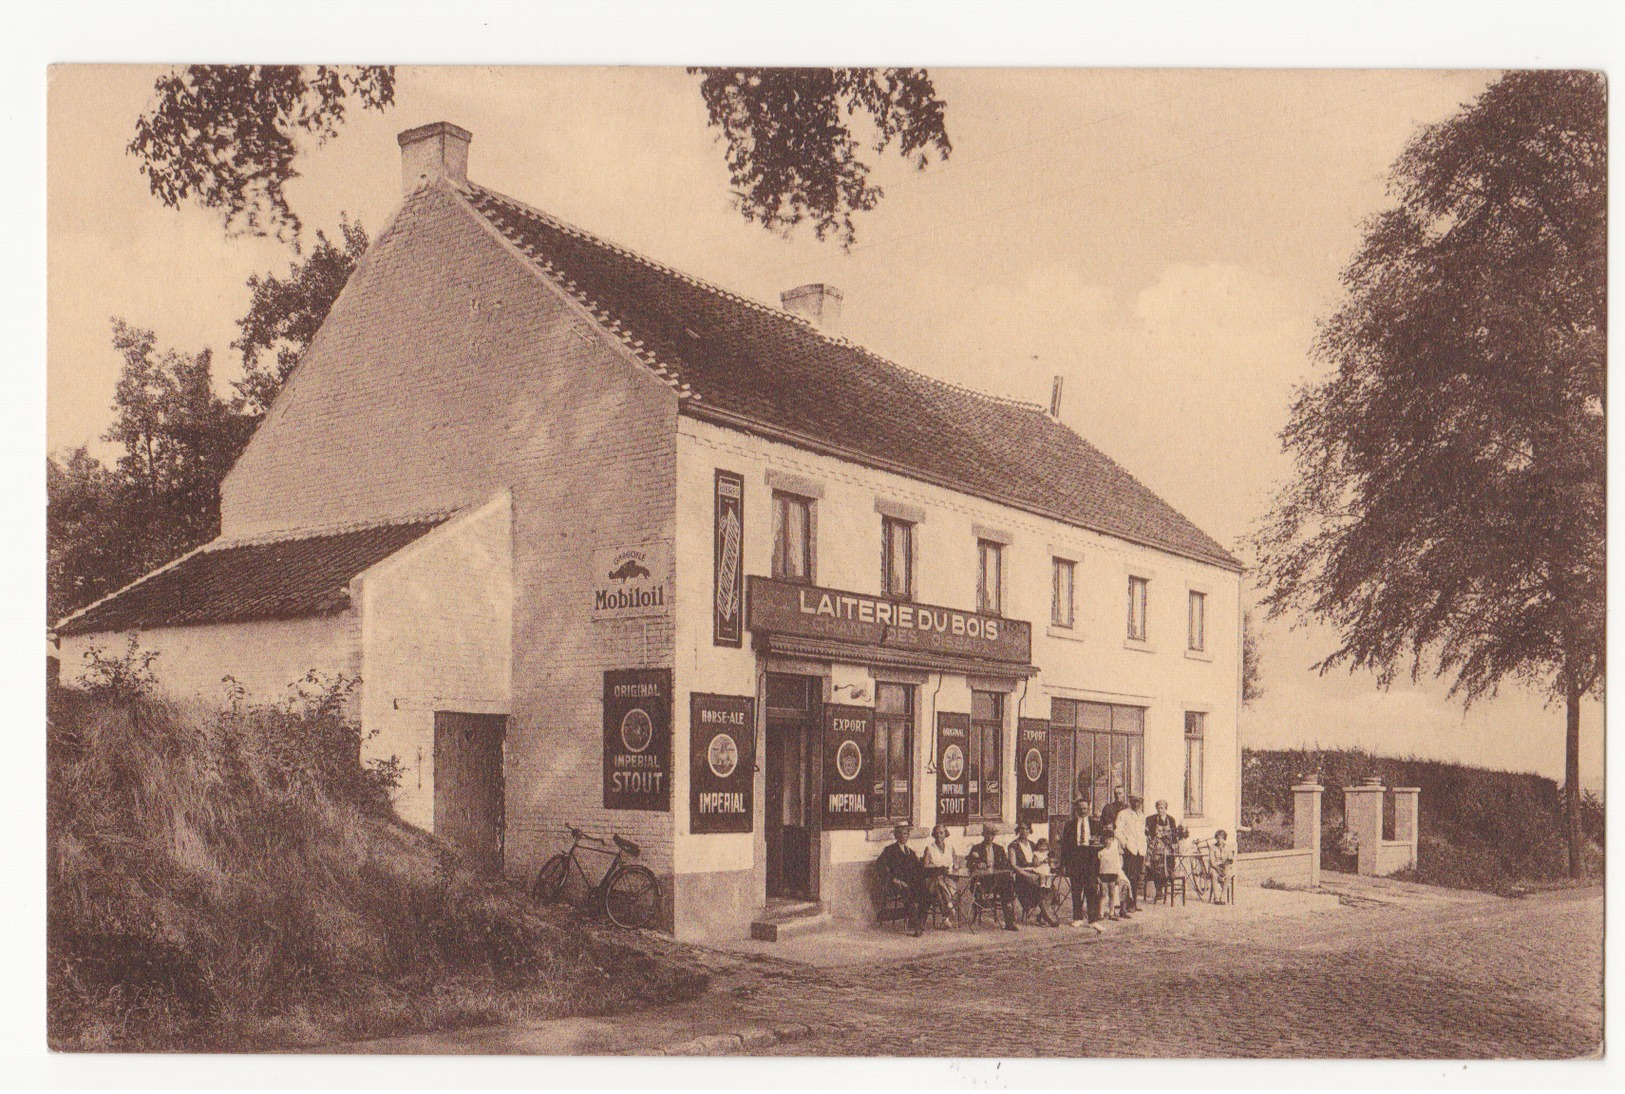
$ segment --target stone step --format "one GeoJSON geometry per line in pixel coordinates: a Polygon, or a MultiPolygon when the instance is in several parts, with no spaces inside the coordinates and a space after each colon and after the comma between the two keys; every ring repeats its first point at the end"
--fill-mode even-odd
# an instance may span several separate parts
{"type": "Polygon", "coordinates": [[[786,915],[787,908],[782,906],[771,909],[755,920],[751,926],[751,938],[760,941],[778,941],[827,929],[833,924],[833,918],[818,902],[795,906],[798,914],[786,915]]]}

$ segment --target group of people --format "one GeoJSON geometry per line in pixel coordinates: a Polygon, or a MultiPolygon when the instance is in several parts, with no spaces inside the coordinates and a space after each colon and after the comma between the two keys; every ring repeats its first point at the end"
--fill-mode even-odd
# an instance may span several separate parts
{"type": "MultiPolygon", "coordinates": [[[[1142,813],[1142,798],[1117,792],[1096,818],[1087,798],[1075,800],[1072,815],[1056,834],[1053,846],[1045,839],[1034,840],[1031,824],[1017,824],[1016,838],[1004,847],[995,842],[1000,828],[990,822],[964,859],[979,901],[999,910],[1006,930],[1017,931],[1015,906],[1034,913],[1040,926],[1060,927],[1053,899],[1053,876],[1063,873],[1071,883],[1071,927],[1101,929],[1101,920],[1129,919],[1138,911],[1140,894],[1161,893],[1176,874],[1198,868],[1214,882],[1214,893],[1223,892],[1235,857],[1226,832],[1221,829],[1200,859],[1189,851],[1189,832],[1169,813],[1166,800],[1156,801],[1154,814],[1142,813]]],[[[927,913],[936,907],[945,926],[952,926],[957,912],[952,881],[955,859],[946,826],[937,825],[921,855],[908,848],[909,825],[898,824],[892,842],[876,862],[883,880],[905,903],[911,935],[920,936],[927,913]]]]}

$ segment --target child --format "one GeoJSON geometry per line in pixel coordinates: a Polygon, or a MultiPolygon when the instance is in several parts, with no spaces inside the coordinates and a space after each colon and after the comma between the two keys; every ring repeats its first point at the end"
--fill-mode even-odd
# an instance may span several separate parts
{"type": "Polygon", "coordinates": [[[1106,826],[1103,831],[1105,841],[1099,852],[1099,878],[1103,916],[1108,919],[1126,919],[1131,918],[1126,911],[1119,914],[1117,910],[1119,886],[1123,868],[1123,851],[1112,826],[1106,826]]]}
{"type": "Polygon", "coordinates": [[[1235,856],[1233,847],[1227,843],[1227,831],[1217,830],[1209,859],[1209,872],[1212,883],[1212,899],[1216,904],[1223,901],[1230,872],[1235,856]]]}
{"type": "Polygon", "coordinates": [[[1033,859],[1033,869],[1041,878],[1046,879],[1046,884],[1052,877],[1052,870],[1050,862],[1050,845],[1047,838],[1040,838],[1034,846],[1033,859]]]}

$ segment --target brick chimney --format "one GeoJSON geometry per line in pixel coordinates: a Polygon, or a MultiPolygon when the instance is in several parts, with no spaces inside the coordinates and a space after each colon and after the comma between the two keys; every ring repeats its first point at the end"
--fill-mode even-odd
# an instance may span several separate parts
{"type": "Polygon", "coordinates": [[[829,284],[815,283],[791,289],[781,294],[781,304],[784,309],[808,320],[825,332],[833,334],[838,332],[843,296],[837,288],[829,284]]]}
{"type": "Polygon", "coordinates": [[[472,133],[456,125],[441,121],[408,130],[398,134],[398,143],[402,151],[402,173],[403,195],[409,195],[423,186],[443,178],[462,190],[467,188],[467,162],[472,133]]]}

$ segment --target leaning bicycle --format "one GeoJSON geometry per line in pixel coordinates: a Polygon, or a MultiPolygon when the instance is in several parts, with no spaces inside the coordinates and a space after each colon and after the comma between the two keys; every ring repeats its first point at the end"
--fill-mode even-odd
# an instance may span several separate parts
{"type": "Polygon", "coordinates": [[[584,910],[602,910],[613,923],[624,928],[634,929],[649,926],[659,914],[662,904],[661,884],[653,872],[641,865],[624,861],[640,854],[640,845],[617,834],[608,839],[592,836],[572,825],[566,825],[573,841],[569,851],[556,854],[541,867],[532,886],[531,897],[537,903],[555,903],[566,895],[572,871],[580,884],[575,888],[585,895],[574,904],[584,910]],[[583,852],[611,860],[596,883],[592,882],[581,856],[583,852]]]}

